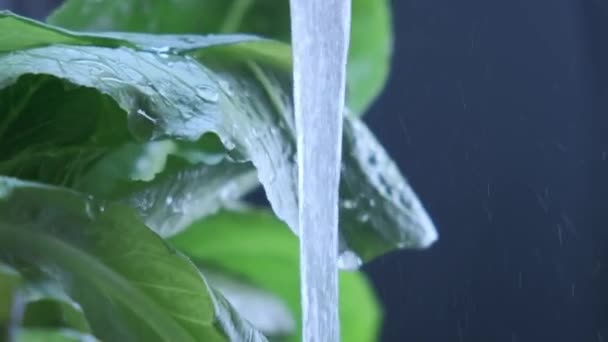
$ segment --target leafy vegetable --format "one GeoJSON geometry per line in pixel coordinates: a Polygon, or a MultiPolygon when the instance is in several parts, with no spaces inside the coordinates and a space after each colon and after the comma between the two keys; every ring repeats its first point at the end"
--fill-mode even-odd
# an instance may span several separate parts
{"type": "MultiPolygon", "coordinates": [[[[291,53],[289,47],[289,1],[243,0],[67,1],[48,21],[66,28],[48,25],[0,10],[0,249],[0,338],[21,341],[110,341],[266,341],[296,341],[301,338],[297,240],[277,218],[261,210],[245,209],[240,199],[262,183],[276,216],[298,231],[295,135],[291,93],[291,53]],[[238,32],[256,33],[274,40],[243,34],[224,34],[238,32]],[[196,33],[225,33],[205,36],[196,33]]],[[[340,266],[347,269],[395,248],[428,246],[436,237],[434,226],[414,193],[368,128],[347,111],[344,120],[344,152],[340,190],[340,266]]],[[[389,12],[385,0],[353,0],[353,27],[348,67],[350,108],[360,114],[380,91],[386,77],[391,45],[389,12]]],[[[361,272],[341,272],[340,305],[343,340],[365,342],[375,340],[380,314],[372,292],[361,272]]]]}
{"type": "MultiPolygon", "coordinates": [[[[58,45],[22,50],[0,56],[0,88],[14,84],[22,75],[34,73],[59,77],[69,84],[93,88],[113,99],[126,114],[127,126],[134,137],[143,141],[162,138],[196,141],[209,132],[217,134],[227,149],[246,160],[251,160],[276,214],[297,232],[297,197],[295,151],[295,132],[291,105],[289,73],[255,54],[251,57],[237,48],[242,44],[263,43],[258,40],[244,40],[241,44],[209,46],[200,38],[203,48],[195,49],[191,46],[186,49],[167,47],[162,52],[152,53],[156,48],[124,48],[113,49],[95,46],[70,46],[58,45]]],[[[369,259],[396,247],[427,247],[435,238],[434,228],[418,199],[368,130],[356,119],[346,115],[344,154],[342,193],[346,210],[341,213],[342,250],[352,266],[357,266],[359,258],[369,259]],[[373,194],[370,201],[354,200],[352,195],[362,193],[373,194]]],[[[22,25],[34,25],[9,15],[1,21],[12,22],[17,32],[22,25]]],[[[130,35],[140,42],[150,40],[144,35],[130,35]]],[[[171,231],[161,231],[165,236],[184,228],[176,225],[171,231]]],[[[22,106],[12,106],[9,110],[18,114],[22,106]]]]}
{"type": "Polygon", "coordinates": [[[262,341],[266,339],[231,313],[225,302],[210,291],[203,277],[189,260],[165,244],[163,240],[139,222],[130,209],[118,204],[105,204],[66,190],[2,177],[0,181],[0,250],[5,261],[17,260],[38,268],[56,279],[82,307],[96,336],[108,341],[135,340],[223,341],[227,338],[246,341],[262,341]]]}
{"type": "MultiPolygon", "coordinates": [[[[163,0],[151,2],[142,0],[127,0],[123,1],[103,0],[93,2],[82,0],[68,0],[47,19],[50,23],[71,29],[93,31],[120,31],[162,33],[223,33],[246,32],[286,42],[290,40],[289,0],[270,1],[266,0],[181,0],[175,1],[163,0]]],[[[382,89],[388,74],[392,45],[391,19],[387,0],[352,0],[352,27],[348,68],[348,85],[349,95],[347,101],[353,111],[358,114],[363,114],[382,89]]]]}
{"type": "MultiPolygon", "coordinates": [[[[271,215],[261,210],[244,210],[242,211],[224,211],[194,224],[187,230],[171,238],[170,243],[192,258],[195,262],[205,268],[232,275],[275,294],[282,298],[289,308],[296,322],[300,323],[299,259],[297,238],[286,229],[283,224],[271,215]]],[[[358,272],[342,271],[340,275],[340,312],[342,324],[342,340],[352,342],[366,342],[375,340],[380,316],[373,294],[364,276],[358,272]]],[[[299,325],[297,334],[292,336],[288,341],[301,341],[299,325]]]]}

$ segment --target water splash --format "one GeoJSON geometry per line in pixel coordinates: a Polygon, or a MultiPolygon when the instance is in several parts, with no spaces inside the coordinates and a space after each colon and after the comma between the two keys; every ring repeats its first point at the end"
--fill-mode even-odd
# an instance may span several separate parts
{"type": "Polygon", "coordinates": [[[345,89],[345,73],[350,27],[350,1],[338,0],[291,0],[291,13],[294,71],[294,97],[297,137],[299,180],[298,192],[299,210],[298,228],[300,239],[300,254],[303,330],[303,341],[335,342],[340,340],[338,309],[338,193],[340,173],[342,136],[345,89]]]}

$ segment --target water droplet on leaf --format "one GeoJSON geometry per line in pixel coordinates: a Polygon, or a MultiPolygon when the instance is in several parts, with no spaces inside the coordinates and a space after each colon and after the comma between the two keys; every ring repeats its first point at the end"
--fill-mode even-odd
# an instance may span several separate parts
{"type": "Polygon", "coordinates": [[[219,83],[220,87],[225,94],[229,96],[231,96],[233,95],[232,88],[229,82],[224,80],[219,80],[219,83]]]}
{"type": "Polygon", "coordinates": [[[129,114],[128,119],[128,128],[132,135],[137,139],[141,141],[147,141],[151,140],[154,135],[155,130],[156,126],[156,119],[144,110],[140,108],[129,114]]]}
{"type": "Polygon", "coordinates": [[[219,94],[216,88],[212,87],[208,85],[200,85],[195,87],[198,96],[202,99],[207,102],[211,102],[213,103],[218,101],[219,99],[219,94]]]}
{"type": "Polygon", "coordinates": [[[352,209],[356,207],[356,201],[352,200],[351,200],[346,199],[341,202],[342,207],[346,209],[352,209]]]}
{"type": "Polygon", "coordinates": [[[337,265],[340,269],[351,270],[357,270],[362,264],[362,260],[354,252],[350,251],[343,251],[338,257],[338,265],[337,265]]]}
{"type": "Polygon", "coordinates": [[[369,221],[369,214],[365,213],[359,213],[356,217],[357,221],[364,223],[369,221]]]}

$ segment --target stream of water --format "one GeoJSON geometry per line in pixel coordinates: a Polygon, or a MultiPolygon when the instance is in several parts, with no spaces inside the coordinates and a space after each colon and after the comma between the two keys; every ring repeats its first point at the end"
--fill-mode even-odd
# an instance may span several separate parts
{"type": "Polygon", "coordinates": [[[338,305],[338,193],[341,161],[342,115],[344,108],[346,63],[350,30],[350,0],[290,0],[294,70],[294,100],[296,121],[299,177],[299,223],[301,284],[303,324],[303,342],[336,342],[340,340],[338,305]]]}

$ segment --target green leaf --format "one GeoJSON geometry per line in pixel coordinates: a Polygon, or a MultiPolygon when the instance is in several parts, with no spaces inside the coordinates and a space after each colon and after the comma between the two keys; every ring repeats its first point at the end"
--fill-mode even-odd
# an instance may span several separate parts
{"type": "Polygon", "coordinates": [[[225,207],[229,207],[237,200],[258,186],[257,175],[250,164],[241,164],[226,162],[214,165],[205,165],[186,168],[176,172],[166,172],[158,177],[153,181],[142,185],[141,190],[133,192],[125,199],[126,203],[137,209],[146,224],[162,235],[173,235],[177,231],[181,231],[197,219],[210,215],[225,207]]]}
{"type": "Polygon", "coordinates": [[[95,336],[108,341],[138,340],[153,341],[223,341],[227,340],[264,341],[263,337],[226,307],[223,300],[211,292],[202,276],[189,260],[165,244],[163,240],[141,223],[130,209],[118,204],[105,204],[67,190],[1,177],[0,182],[0,248],[3,258],[37,267],[58,281],[71,297],[81,305],[95,336]]]}
{"type": "Polygon", "coordinates": [[[0,262],[0,322],[5,323],[10,319],[11,311],[16,294],[17,291],[22,280],[20,274],[15,269],[8,265],[0,262]]]}
{"type": "Polygon", "coordinates": [[[29,275],[23,286],[23,292],[26,299],[27,303],[21,324],[26,327],[47,328],[67,328],[86,333],[90,332],[90,326],[79,304],[73,301],[63,290],[58,283],[50,279],[42,277],[29,275]]]}
{"type": "Polygon", "coordinates": [[[239,34],[221,35],[209,35],[205,36],[189,34],[157,34],[153,35],[124,32],[85,33],[66,30],[55,26],[48,25],[25,17],[19,16],[5,10],[0,10],[0,32],[9,32],[0,37],[0,52],[7,52],[56,44],[79,45],[92,45],[111,48],[127,47],[144,51],[158,53],[165,56],[169,53],[183,53],[199,49],[239,44],[231,48],[232,53],[239,52],[246,53],[250,58],[261,57],[284,67],[290,67],[291,59],[289,47],[279,42],[262,38],[252,35],[239,34]]]}
{"type": "Polygon", "coordinates": [[[273,337],[283,337],[293,333],[295,328],[295,322],[291,312],[282,299],[270,292],[259,288],[250,284],[242,279],[224,274],[223,273],[204,268],[202,270],[212,287],[221,293],[230,303],[235,310],[245,319],[266,336],[273,337]]]}
{"type": "Polygon", "coordinates": [[[349,94],[347,102],[352,110],[358,114],[363,114],[382,91],[388,77],[390,68],[393,44],[392,21],[390,10],[390,2],[386,0],[352,0],[352,9],[351,39],[347,69],[349,94]]]}
{"type": "Polygon", "coordinates": [[[71,35],[58,28],[50,28],[39,25],[33,20],[22,17],[10,16],[7,11],[0,11],[0,32],[3,32],[2,39],[2,44],[0,47],[0,52],[10,51],[27,47],[46,45],[50,40],[59,44],[71,44],[73,45],[88,44],[92,42],[84,37],[79,37],[75,35],[71,35]],[[19,26],[19,33],[6,34],[13,30],[17,21],[25,24],[19,26]]]}
{"type": "MultiPolygon", "coordinates": [[[[131,35],[131,39],[138,41],[135,49],[125,47],[117,49],[95,46],[75,46],[55,45],[16,51],[0,56],[0,87],[17,99],[7,105],[10,118],[29,113],[42,123],[49,119],[28,108],[44,102],[37,97],[49,93],[37,91],[35,85],[49,78],[55,85],[51,89],[60,93],[63,87],[104,94],[97,99],[109,107],[112,114],[122,112],[124,118],[113,120],[125,125],[89,125],[89,135],[118,134],[122,143],[127,132],[139,142],[160,139],[197,142],[207,132],[217,135],[234,160],[251,161],[276,214],[297,232],[297,189],[296,140],[291,97],[291,74],[280,61],[285,61],[281,53],[273,59],[259,53],[265,44],[274,49],[278,44],[253,38],[239,43],[208,46],[203,36],[196,40],[202,47],[197,49],[190,45],[186,50],[169,46],[163,49],[141,47],[141,42],[153,39],[144,35],[131,35]],[[31,78],[20,88],[23,75],[42,75],[31,78]]],[[[345,115],[341,195],[343,207],[340,215],[342,266],[351,267],[392,249],[404,247],[418,248],[430,245],[437,238],[434,226],[414,193],[381,146],[361,121],[345,115]]],[[[55,157],[73,148],[81,158],[61,159],[58,175],[82,178],[90,166],[90,158],[98,160],[102,157],[87,148],[99,143],[79,129],[80,135],[75,145],[60,139],[71,134],[62,134],[56,143],[57,133],[42,130],[43,139],[35,145],[55,157]],[[47,152],[50,144],[52,153],[47,152]]],[[[48,172],[50,163],[44,158],[31,158],[31,146],[27,145],[16,152],[34,161],[25,168],[48,172]]],[[[89,107],[89,102],[78,102],[74,109],[56,110],[60,117],[82,119],[81,111],[89,107]]],[[[20,120],[5,123],[6,131],[17,135],[20,120]]],[[[162,203],[169,198],[167,191],[158,191],[155,203],[162,203]]],[[[175,234],[182,226],[170,224],[169,231],[163,230],[163,235],[175,234]]],[[[193,181],[191,191],[205,191],[202,182],[193,181]],[[195,190],[196,182],[203,189],[195,190]]],[[[21,162],[4,161],[22,171],[21,162]]],[[[69,131],[72,126],[66,123],[58,126],[69,131]]],[[[14,20],[19,27],[29,23],[14,20]]],[[[31,124],[31,118],[22,122],[31,124]]],[[[72,184],[67,181],[54,184],[72,184]]],[[[20,173],[7,173],[21,177],[20,173]]],[[[230,39],[214,39],[226,42],[230,39]]],[[[0,135],[1,143],[6,138],[0,135]]]]}
{"type": "Polygon", "coordinates": [[[214,213],[223,207],[228,207],[244,195],[259,187],[255,170],[250,163],[238,163],[224,160],[225,154],[222,147],[222,152],[209,152],[209,142],[203,137],[204,147],[199,143],[194,146],[187,146],[182,142],[178,144],[172,141],[158,141],[142,144],[129,144],[99,160],[74,186],[79,191],[112,200],[119,200],[136,209],[144,222],[161,235],[171,235],[183,229],[198,219],[214,213]]]}
{"type": "Polygon", "coordinates": [[[29,327],[70,327],[77,331],[85,332],[89,331],[88,323],[81,309],[76,303],[54,298],[42,298],[31,302],[27,305],[22,324],[29,327]]]}
{"type": "Polygon", "coordinates": [[[98,341],[96,338],[88,334],[66,329],[53,329],[31,328],[21,329],[17,335],[16,342],[94,342],[98,341]]]}
{"type": "MultiPolygon", "coordinates": [[[[288,0],[273,1],[261,0],[161,0],[152,2],[140,0],[127,0],[123,1],[105,0],[93,2],[82,0],[68,0],[47,19],[50,23],[71,29],[91,31],[122,31],[160,33],[231,33],[238,32],[258,34],[262,36],[288,42],[290,38],[290,17],[288,0]]],[[[352,25],[348,67],[348,103],[353,112],[363,114],[369,106],[382,90],[388,74],[392,50],[392,33],[390,7],[387,0],[352,0],[352,25]]]]}
{"type": "Polygon", "coordinates": [[[75,30],[144,32],[157,33],[185,33],[212,32],[222,24],[226,7],[224,0],[203,1],[197,0],[160,0],[152,2],[134,1],[101,1],[91,2],[78,0],[76,1],[66,1],[46,20],[52,24],[75,30]]]}
{"type": "MultiPolygon", "coordinates": [[[[25,327],[48,328],[72,328],[84,332],[89,332],[89,326],[79,305],[71,300],[55,282],[41,277],[39,272],[30,268],[26,268],[20,273],[13,267],[0,261],[0,325],[4,325],[12,321],[14,331],[18,323],[25,327]]],[[[3,326],[2,335],[6,339],[6,326],[3,326]]]]}
{"type": "MultiPolygon", "coordinates": [[[[284,224],[265,211],[257,210],[222,212],[196,223],[185,231],[171,238],[170,243],[188,255],[197,263],[203,267],[235,277],[278,295],[286,303],[295,319],[300,325],[299,259],[297,238],[285,228],[284,224]]],[[[380,312],[372,291],[362,272],[342,271],[340,275],[340,307],[342,339],[351,342],[368,342],[376,340],[380,312]]],[[[289,341],[300,341],[301,326],[298,326],[297,333],[291,336],[289,341]]]]}
{"type": "Polygon", "coordinates": [[[0,339],[5,340],[10,340],[12,336],[14,336],[17,324],[21,317],[21,313],[23,309],[24,303],[23,297],[19,290],[22,280],[21,275],[12,267],[4,263],[0,259],[0,339]]]}
{"type": "MultiPolygon", "coordinates": [[[[85,168],[110,149],[116,148],[130,137],[125,116],[113,100],[92,89],[76,87],[53,77],[25,75],[10,87],[0,90],[0,168],[0,173],[59,185],[70,185],[81,176],[85,168]],[[86,110],[86,115],[81,115],[86,110]]],[[[5,80],[6,74],[0,74],[0,81],[5,80]]]]}

